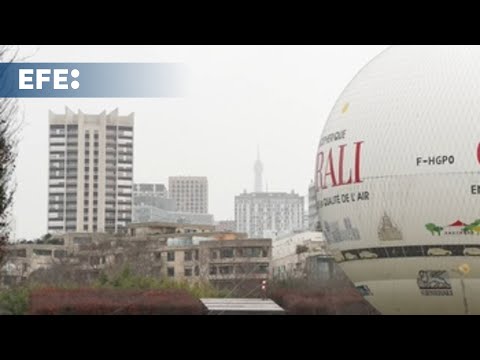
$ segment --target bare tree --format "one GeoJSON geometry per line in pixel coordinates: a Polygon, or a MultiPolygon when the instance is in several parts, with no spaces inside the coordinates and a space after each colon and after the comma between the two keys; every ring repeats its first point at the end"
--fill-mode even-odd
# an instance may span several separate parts
{"type": "MultiPolygon", "coordinates": [[[[15,169],[16,151],[16,138],[15,134],[17,129],[16,122],[18,110],[18,104],[16,99],[8,98],[0,98],[0,265],[5,254],[5,246],[8,241],[10,227],[9,226],[9,219],[15,188],[13,180],[13,173],[15,169]]],[[[0,63],[12,62],[16,58],[18,48],[5,45],[0,45],[0,63]]],[[[0,82],[5,74],[0,71],[0,82]]]]}

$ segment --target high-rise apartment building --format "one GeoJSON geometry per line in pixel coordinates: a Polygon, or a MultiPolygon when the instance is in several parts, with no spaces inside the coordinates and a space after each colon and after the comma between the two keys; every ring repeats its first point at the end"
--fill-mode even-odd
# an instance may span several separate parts
{"type": "Polygon", "coordinates": [[[133,154],[133,136],[134,114],[123,116],[118,115],[118,109],[108,114],[105,111],[97,115],[91,115],[81,112],[75,113],[67,108],[65,114],[56,114],[50,111],[49,116],[49,179],[48,232],[123,232],[132,219],[133,154]]]}
{"type": "Polygon", "coordinates": [[[175,209],[175,202],[171,199],[168,198],[168,193],[167,189],[165,185],[160,183],[138,183],[134,184],[133,191],[133,206],[151,206],[156,207],[167,210],[174,211],[175,209]]]}
{"type": "Polygon", "coordinates": [[[321,231],[321,228],[319,220],[319,211],[317,197],[317,190],[313,181],[312,181],[308,188],[308,229],[312,231],[321,231]]]}
{"type": "Polygon", "coordinates": [[[170,198],[174,199],[176,204],[176,210],[181,212],[194,213],[208,213],[208,181],[206,177],[201,177],[180,176],[176,177],[169,177],[169,189],[168,189],[170,198]]]}
{"type": "Polygon", "coordinates": [[[262,192],[260,193],[245,193],[235,197],[235,213],[236,229],[238,232],[247,233],[249,237],[254,238],[273,237],[290,233],[304,228],[304,198],[296,194],[292,190],[292,193],[262,192]]]}

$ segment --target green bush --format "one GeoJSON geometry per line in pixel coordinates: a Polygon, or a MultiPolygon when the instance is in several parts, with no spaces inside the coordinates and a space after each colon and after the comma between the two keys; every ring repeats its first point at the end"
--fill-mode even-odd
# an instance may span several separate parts
{"type": "Polygon", "coordinates": [[[8,289],[0,292],[0,309],[10,314],[15,315],[22,315],[26,313],[28,309],[29,304],[29,300],[30,290],[28,287],[19,287],[17,288],[8,289]]]}
{"type": "Polygon", "coordinates": [[[163,279],[147,276],[140,276],[133,274],[129,267],[125,267],[117,274],[110,277],[106,273],[101,273],[94,287],[101,288],[128,289],[143,290],[185,290],[193,296],[197,298],[210,297],[225,297],[228,293],[225,291],[219,290],[207,282],[200,282],[178,281],[167,279],[163,279]]]}

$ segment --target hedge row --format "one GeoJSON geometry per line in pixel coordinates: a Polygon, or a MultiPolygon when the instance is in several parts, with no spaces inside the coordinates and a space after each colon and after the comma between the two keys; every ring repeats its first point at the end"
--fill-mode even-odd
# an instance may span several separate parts
{"type": "Polygon", "coordinates": [[[206,309],[200,301],[184,290],[143,290],[94,289],[65,289],[46,288],[33,291],[30,298],[29,314],[36,315],[201,315],[206,313],[206,309]]]}
{"type": "Polygon", "coordinates": [[[351,288],[327,291],[323,290],[308,290],[285,288],[273,289],[268,296],[279,305],[286,310],[288,315],[332,315],[353,314],[364,315],[377,313],[363,298],[355,289],[351,288]]]}

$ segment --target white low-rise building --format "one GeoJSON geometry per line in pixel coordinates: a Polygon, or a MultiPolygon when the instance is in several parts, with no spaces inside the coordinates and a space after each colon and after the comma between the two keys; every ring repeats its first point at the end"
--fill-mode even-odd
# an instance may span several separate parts
{"type": "Polygon", "coordinates": [[[281,237],[272,242],[272,276],[275,278],[286,278],[303,276],[307,257],[315,255],[327,255],[326,244],[323,234],[320,232],[307,231],[309,232],[296,233],[281,237]]]}

